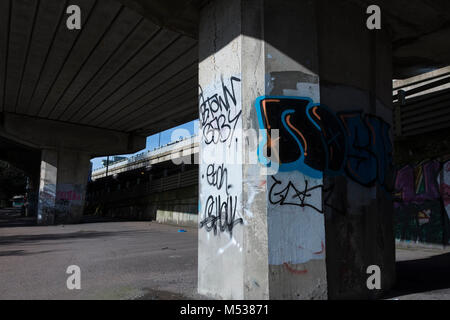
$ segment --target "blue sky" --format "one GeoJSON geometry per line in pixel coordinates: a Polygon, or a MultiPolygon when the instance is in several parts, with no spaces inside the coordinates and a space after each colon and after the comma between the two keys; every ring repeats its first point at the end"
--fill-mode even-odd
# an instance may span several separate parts
{"type": "MultiPolygon", "coordinates": [[[[198,119],[173,128],[160,133],[147,137],[146,148],[138,152],[133,154],[121,155],[116,156],[125,156],[129,157],[149,150],[153,150],[159,146],[159,142],[161,146],[163,146],[171,142],[172,136],[175,130],[180,129],[189,131],[190,135],[196,134],[198,129],[198,119]]],[[[93,164],[93,169],[96,169],[102,167],[102,160],[106,160],[108,157],[102,157],[98,158],[90,159],[93,164]]],[[[174,136],[175,140],[179,138],[174,136]]]]}

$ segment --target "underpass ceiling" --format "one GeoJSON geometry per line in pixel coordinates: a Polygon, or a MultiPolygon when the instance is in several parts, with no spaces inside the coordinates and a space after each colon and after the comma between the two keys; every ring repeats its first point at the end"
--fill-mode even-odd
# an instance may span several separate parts
{"type": "MultiPolygon", "coordinates": [[[[0,2],[0,108],[0,112],[8,112],[142,135],[149,135],[197,118],[198,74],[197,30],[200,8],[208,2],[204,0],[87,0],[65,1],[43,0],[9,0],[0,2]],[[77,4],[82,8],[82,30],[68,30],[65,22],[67,18],[66,9],[69,4],[77,4]]],[[[345,0],[354,2],[363,8],[371,4],[378,4],[382,7],[383,18],[392,33],[394,54],[395,78],[403,78],[434,68],[450,64],[450,2],[446,0],[366,0],[345,0]]]]}
{"type": "Polygon", "coordinates": [[[14,0],[0,2],[0,53],[3,58],[0,63],[0,111],[114,130],[146,135],[195,119],[197,115],[197,44],[196,40],[168,29],[160,27],[117,1],[105,0],[78,0],[74,2],[47,0],[14,0]],[[82,30],[69,30],[66,26],[66,6],[75,3],[80,6],[82,14],[82,30]]]}

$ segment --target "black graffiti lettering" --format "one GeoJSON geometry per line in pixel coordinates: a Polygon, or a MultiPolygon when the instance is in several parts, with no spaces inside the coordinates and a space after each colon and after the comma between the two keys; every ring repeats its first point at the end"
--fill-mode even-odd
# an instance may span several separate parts
{"type": "Polygon", "coordinates": [[[272,176],[273,182],[274,182],[270,190],[269,196],[269,200],[271,204],[278,204],[281,206],[290,205],[288,206],[308,207],[313,209],[320,213],[324,213],[323,212],[322,208],[318,208],[313,205],[308,203],[308,201],[312,196],[311,192],[318,189],[323,190],[323,186],[321,185],[315,186],[311,188],[308,187],[308,182],[305,178],[304,182],[304,186],[299,190],[290,180],[285,188],[283,186],[283,182],[278,180],[272,176]],[[277,187],[283,188],[281,191],[276,190],[277,187]]]}
{"type": "Polygon", "coordinates": [[[205,227],[206,231],[209,232],[213,231],[216,236],[220,232],[228,232],[232,236],[234,226],[239,224],[243,224],[243,218],[236,219],[236,214],[238,198],[237,196],[227,196],[226,200],[222,200],[221,196],[215,196],[210,195],[206,201],[205,214],[204,212],[205,219],[200,222],[200,228],[205,227]]]}
{"type": "Polygon", "coordinates": [[[207,179],[207,183],[211,186],[217,188],[217,190],[221,190],[225,185],[225,190],[228,196],[229,194],[229,190],[231,187],[228,183],[228,171],[225,167],[223,163],[222,165],[216,167],[215,164],[210,164],[209,166],[208,164],[206,175],[207,179]]]}
{"type": "Polygon", "coordinates": [[[238,103],[234,85],[235,82],[240,82],[241,80],[235,77],[231,77],[230,82],[231,90],[227,87],[222,78],[222,95],[217,93],[210,96],[205,97],[203,89],[199,87],[200,122],[202,128],[203,142],[208,145],[211,144],[225,143],[228,141],[232,141],[237,124],[242,112],[238,107],[238,103]]]}
{"type": "Polygon", "coordinates": [[[304,174],[317,178],[320,173],[329,176],[336,176],[345,175],[359,184],[369,187],[379,185],[388,191],[392,190],[395,173],[393,162],[393,149],[389,134],[390,126],[379,117],[365,114],[361,111],[341,112],[336,114],[323,105],[316,105],[308,98],[280,98],[262,97],[255,106],[260,117],[260,127],[266,131],[267,139],[266,144],[270,151],[270,147],[277,146],[279,151],[278,160],[281,170],[288,171],[299,169],[304,174]],[[271,129],[279,129],[280,135],[276,141],[271,138],[271,129]]]}

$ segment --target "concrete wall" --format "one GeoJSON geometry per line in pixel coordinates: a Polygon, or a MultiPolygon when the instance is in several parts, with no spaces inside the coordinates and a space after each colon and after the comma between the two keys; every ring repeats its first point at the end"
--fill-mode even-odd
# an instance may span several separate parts
{"type": "Polygon", "coordinates": [[[125,201],[115,202],[108,204],[107,199],[102,210],[105,210],[104,215],[114,218],[123,219],[147,220],[165,224],[194,227],[198,226],[198,200],[197,187],[193,186],[188,188],[181,188],[177,190],[166,191],[152,194],[137,199],[135,198],[130,201],[125,201]]]}
{"type": "Polygon", "coordinates": [[[156,216],[156,221],[159,223],[183,226],[198,227],[198,186],[192,187],[179,190],[175,192],[165,192],[154,196],[160,199],[151,200],[149,206],[151,216],[156,216]]]}
{"type": "Polygon", "coordinates": [[[198,172],[197,167],[192,165],[186,171],[180,166],[171,165],[169,173],[165,174],[164,169],[154,168],[149,171],[134,171],[121,173],[115,177],[110,177],[91,182],[88,188],[88,196],[86,213],[90,215],[106,216],[119,219],[154,220],[158,222],[183,226],[198,226],[198,182],[197,178],[198,172]]]}

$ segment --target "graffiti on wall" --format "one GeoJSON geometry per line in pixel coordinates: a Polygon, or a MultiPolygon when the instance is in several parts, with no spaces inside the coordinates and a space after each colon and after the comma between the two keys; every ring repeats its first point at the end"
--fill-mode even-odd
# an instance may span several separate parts
{"type": "Polygon", "coordinates": [[[443,164],[441,172],[438,179],[438,183],[440,187],[440,192],[444,207],[446,212],[449,219],[450,221],[450,161],[448,161],[443,164]]]}
{"type": "Polygon", "coordinates": [[[237,157],[241,156],[242,150],[239,134],[242,126],[241,115],[240,78],[233,76],[226,80],[221,79],[219,83],[208,88],[199,87],[199,104],[200,122],[202,135],[201,139],[203,156],[200,165],[201,190],[200,195],[200,222],[199,227],[217,236],[227,232],[232,239],[234,227],[244,223],[241,212],[242,190],[242,168],[239,161],[234,162],[225,157],[227,153],[222,150],[231,150],[232,156],[237,157]]]}
{"type": "Polygon", "coordinates": [[[263,155],[262,150],[277,147],[279,151],[277,160],[280,165],[280,171],[287,172],[297,170],[312,178],[321,179],[323,175],[334,176],[346,174],[350,178],[362,185],[369,187],[377,184],[386,187],[391,186],[394,174],[394,170],[392,158],[392,145],[389,135],[390,126],[379,117],[363,114],[363,112],[343,112],[335,114],[326,107],[319,104],[314,104],[310,98],[286,97],[259,97],[256,103],[256,108],[261,129],[265,130],[264,136],[258,148],[258,157],[260,162],[265,165],[269,165],[269,159],[263,155]],[[271,129],[280,129],[279,137],[277,140],[271,138],[271,129]]]}
{"type": "Polygon", "coordinates": [[[395,198],[396,238],[402,240],[441,244],[448,241],[450,212],[449,205],[450,161],[444,162],[437,160],[430,160],[414,165],[408,165],[398,170],[395,182],[395,198]]]}

